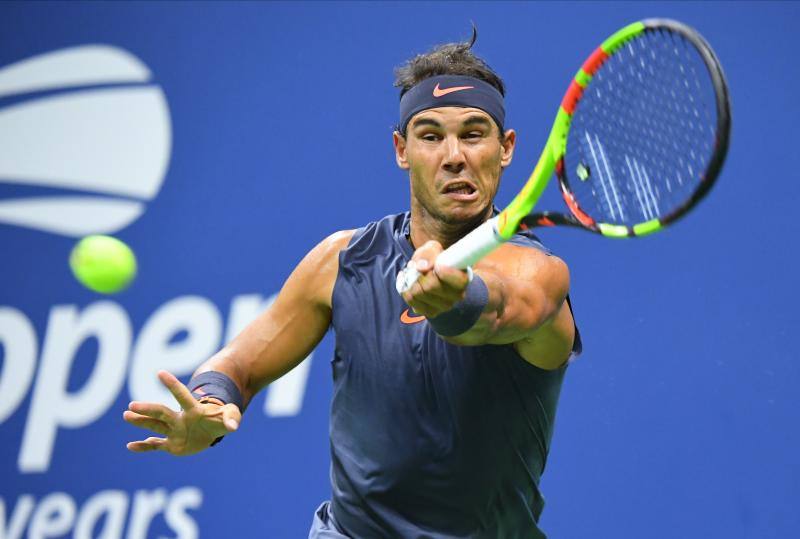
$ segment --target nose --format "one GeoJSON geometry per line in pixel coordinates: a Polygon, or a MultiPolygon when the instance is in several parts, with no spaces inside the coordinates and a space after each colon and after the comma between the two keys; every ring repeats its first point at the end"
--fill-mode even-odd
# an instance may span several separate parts
{"type": "Polygon", "coordinates": [[[465,168],[465,158],[460,139],[456,136],[448,136],[445,141],[445,147],[446,155],[442,165],[445,170],[452,173],[459,173],[465,168]]]}

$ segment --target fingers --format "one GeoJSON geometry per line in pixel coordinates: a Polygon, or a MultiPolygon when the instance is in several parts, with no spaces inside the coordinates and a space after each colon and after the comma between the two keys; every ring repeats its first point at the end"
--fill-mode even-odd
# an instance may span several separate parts
{"type": "Polygon", "coordinates": [[[192,395],[188,388],[173,375],[166,371],[162,370],[158,372],[158,377],[164,386],[169,390],[183,410],[187,410],[197,405],[197,401],[192,395]]]}
{"type": "Polygon", "coordinates": [[[418,281],[426,291],[431,291],[438,290],[437,284],[441,283],[445,289],[454,289],[454,291],[460,291],[467,287],[468,281],[467,273],[462,270],[438,264],[436,262],[443,249],[440,243],[431,240],[425,243],[423,246],[416,250],[409,265],[413,264],[414,266],[422,275],[418,281]]]}
{"type": "Polygon", "coordinates": [[[412,286],[413,287],[403,294],[403,298],[407,303],[417,313],[429,317],[436,316],[439,312],[443,312],[449,309],[459,298],[459,294],[454,294],[442,289],[440,284],[436,282],[436,277],[432,275],[433,281],[426,279],[426,282],[419,281],[412,286]]]}
{"type": "Polygon", "coordinates": [[[146,429],[166,436],[170,434],[171,428],[165,423],[159,420],[127,410],[123,414],[123,419],[127,422],[137,427],[146,429]]]}
{"type": "Polygon", "coordinates": [[[437,316],[443,312],[447,310],[439,306],[431,305],[431,304],[419,301],[412,301],[407,303],[413,310],[416,315],[421,315],[429,319],[437,316]]]}
{"type": "Polygon", "coordinates": [[[166,406],[156,403],[134,401],[129,404],[128,409],[137,414],[149,417],[165,423],[170,426],[173,425],[177,415],[177,413],[166,406]]]}
{"type": "Polygon", "coordinates": [[[129,442],[126,446],[128,450],[139,453],[160,450],[165,448],[166,440],[165,438],[150,437],[142,441],[129,442]]]}
{"type": "Polygon", "coordinates": [[[441,244],[435,241],[432,240],[428,241],[415,251],[412,259],[418,271],[424,275],[433,268],[436,259],[443,249],[441,244]]]}
{"type": "Polygon", "coordinates": [[[239,408],[233,404],[227,404],[222,407],[223,417],[223,424],[229,433],[236,431],[238,428],[242,417],[239,408]]]}
{"type": "Polygon", "coordinates": [[[416,283],[403,297],[415,313],[431,318],[437,316],[441,313],[451,309],[454,304],[459,300],[460,294],[447,293],[442,290],[434,288],[430,290],[426,289],[424,284],[416,283]]]}
{"type": "Polygon", "coordinates": [[[442,283],[451,288],[460,291],[465,289],[469,283],[469,277],[467,272],[459,269],[447,266],[436,264],[434,270],[434,272],[442,283]]]}
{"type": "Polygon", "coordinates": [[[453,305],[462,299],[468,282],[468,276],[466,272],[454,268],[443,266],[435,266],[435,268],[429,268],[411,288],[403,294],[404,300],[413,308],[416,313],[429,317],[434,317],[451,309],[453,305]]]}

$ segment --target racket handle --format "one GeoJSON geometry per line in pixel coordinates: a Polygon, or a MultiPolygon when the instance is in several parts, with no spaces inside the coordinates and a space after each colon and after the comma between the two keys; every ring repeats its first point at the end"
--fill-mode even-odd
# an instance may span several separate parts
{"type": "MultiPolygon", "coordinates": [[[[459,269],[466,269],[470,267],[501,245],[504,241],[497,231],[497,217],[493,217],[476,228],[440,254],[435,263],[459,269]]],[[[396,282],[396,290],[401,294],[411,288],[421,275],[412,262],[399,272],[396,282]]]]}

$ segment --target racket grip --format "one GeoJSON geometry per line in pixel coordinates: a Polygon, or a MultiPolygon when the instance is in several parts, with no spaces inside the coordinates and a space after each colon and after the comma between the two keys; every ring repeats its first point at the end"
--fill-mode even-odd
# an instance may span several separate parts
{"type": "MultiPolygon", "coordinates": [[[[440,254],[435,263],[460,269],[466,269],[470,267],[501,245],[504,241],[497,231],[497,217],[493,217],[476,228],[440,254]]],[[[398,273],[396,284],[397,291],[401,294],[411,288],[421,275],[413,263],[409,263],[405,268],[398,273]]]]}

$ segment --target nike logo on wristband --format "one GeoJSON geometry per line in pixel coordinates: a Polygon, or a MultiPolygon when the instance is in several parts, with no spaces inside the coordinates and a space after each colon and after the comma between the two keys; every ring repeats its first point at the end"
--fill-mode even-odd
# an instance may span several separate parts
{"type": "Polygon", "coordinates": [[[443,89],[440,89],[438,82],[433,91],[432,95],[435,97],[441,97],[448,94],[455,92],[474,88],[474,86],[460,86],[443,89]]]}

